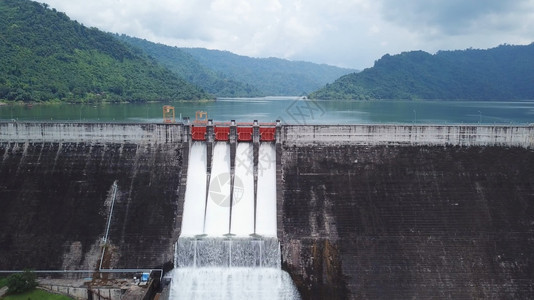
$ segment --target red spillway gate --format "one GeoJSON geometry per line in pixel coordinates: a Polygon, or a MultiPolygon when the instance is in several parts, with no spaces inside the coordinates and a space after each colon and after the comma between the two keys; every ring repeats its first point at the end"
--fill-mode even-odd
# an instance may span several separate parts
{"type": "Polygon", "coordinates": [[[260,140],[263,141],[275,141],[276,129],[277,128],[271,127],[260,127],[260,140]]]}
{"type": "Polygon", "coordinates": [[[228,127],[221,127],[217,126],[215,127],[214,128],[215,140],[218,141],[228,141],[229,139],[230,128],[228,127]]]}
{"type": "Polygon", "coordinates": [[[251,127],[237,127],[238,141],[252,141],[253,137],[253,128],[251,127]]]}
{"type": "Polygon", "coordinates": [[[191,131],[192,136],[192,140],[197,141],[205,141],[206,139],[206,127],[204,126],[192,126],[191,131]]]}
{"type": "MultiPolygon", "coordinates": [[[[237,126],[237,141],[242,142],[253,142],[253,136],[254,128],[250,126],[237,126]]],[[[276,127],[262,127],[260,124],[259,131],[260,137],[260,141],[270,142],[274,142],[276,139],[276,127]]],[[[213,127],[213,132],[215,141],[229,141],[230,130],[230,126],[217,126],[217,125],[213,127]]],[[[206,141],[207,137],[207,126],[198,126],[193,125],[191,128],[191,137],[193,141],[206,141]]]]}

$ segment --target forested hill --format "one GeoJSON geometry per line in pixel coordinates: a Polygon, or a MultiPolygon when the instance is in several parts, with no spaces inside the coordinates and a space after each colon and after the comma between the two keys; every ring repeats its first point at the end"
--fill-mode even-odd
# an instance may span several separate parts
{"type": "Polygon", "coordinates": [[[263,96],[264,94],[252,85],[237,81],[232,79],[220,72],[215,71],[206,66],[200,64],[193,56],[178,48],[148,41],[146,40],[124,35],[114,35],[120,40],[128,43],[142,50],[182,78],[191,83],[202,88],[206,91],[220,97],[246,97],[263,96]]]}
{"type": "Polygon", "coordinates": [[[433,55],[420,51],[407,52],[396,55],[385,55],[375,63],[373,67],[356,74],[350,74],[342,77],[322,89],[312,93],[309,97],[321,99],[429,99],[452,100],[517,100],[534,99],[534,43],[527,46],[502,45],[498,47],[486,50],[478,50],[474,49],[451,51],[441,51],[433,55]]]}
{"type": "Polygon", "coordinates": [[[263,59],[237,55],[227,51],[211,50],[200,48],[177,48],[123,35],[116,35],[117,38],[143,50],[149,55],[183,78],[207,91],[220,97],[240,97],[278,95],[297,95],[306,94],[318,89],[328,83],[332,82],[341,76],[355,71],[356,70],[304,62],[296,62],[282,59],[272,58],[263,59]]]}
{"type": "Polygon", "coordinates": [[[180,48],[194,57],[200,64],[217,72],[234,81],[246,83],[255,87],[266,95],[300,95],[309,93],[318,89],[344,75],[355,71],[356,70],[342,68],[321,64],[317,64],[308,62],[292,61],[276,58],[254,58],[245,56],[237,55],[227,51],[211,50],[200,48],[180,48]]]}
{"type": "Polygon", "coordinates": [[[50,8],[46,5],[26,0],[0,0],[0,100],[41,101],[117,101],[190,100],[206,98],[210,96],[182,79],[142,53],[117,40],[111,35],[93,28],[89,28],[69,19],[65,14],[50,8]]]}

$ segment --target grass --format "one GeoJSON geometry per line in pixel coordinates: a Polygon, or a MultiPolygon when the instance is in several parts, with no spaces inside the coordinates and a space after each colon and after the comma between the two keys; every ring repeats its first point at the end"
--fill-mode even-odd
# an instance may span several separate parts
{"type": "Polygon", "coordinates": [[[0,288],[1,288],[7,285],[7,277],[2,277],[4,278],[0,278],[0,288]]]}
{"type": "Polygon", "coordinates": [[[45,291],[38,289],[34,289],[34,290],[27,292],[19,294],[13,295],[6,295],[5,297],[1,298],[0,299],[5,300],[72,300],[72,298],[66,296],[49,293],[45,291]]]}

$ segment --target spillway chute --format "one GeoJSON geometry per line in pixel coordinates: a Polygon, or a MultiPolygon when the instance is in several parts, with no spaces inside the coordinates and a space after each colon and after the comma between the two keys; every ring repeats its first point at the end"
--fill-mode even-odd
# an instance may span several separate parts
{"type": "MultiPolygon", "coordinates": [[[[215,130],[215,139],[206,138],[195,141],[191,146],[181,234],[176,245],[175,261],[169,299],[301,299],[288,274],[281,270],[280,247],[277,236],[276,203],[276,165],[275,130],[269,129],[263,132],[263,139],[259,138],[258,124],[254,122],[255,130],[215,130]],[[232,136],[233,131],[238,137],[232,136]]],[[[195,138],[199,139],[204,131],[197,129],[195,138]]],[[[205,132],[212,132],[209,127],[205,132]]]]}

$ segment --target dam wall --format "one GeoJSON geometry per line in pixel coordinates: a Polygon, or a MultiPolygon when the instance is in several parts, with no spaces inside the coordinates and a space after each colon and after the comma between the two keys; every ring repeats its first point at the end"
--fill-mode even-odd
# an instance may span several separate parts
{"type": "Polygon", "coordinates": [[[76,270],[157,268],[166,263],[171,264],[173,257],[173,244],[177,239],[182,207],[179,203],[179,196],[182,191],[183,154],[189,149],[182,149],[182,125],[164,124],[88,124],[66,123],[0,123],[0,197],[2,205],[0,216],[0,270],[13,270],[29,268],[37,270],[76,270]]]}
{"type": "MultiPolygon", "coordinates": [[[[282,268],[289,272],[304,299],[528,299],[534,295],[534,172],[533,126],[320,125],[282,125],[276,132],[277,196],[277,233],[281,246],[282,268]]],[[[175,244],[181,229],[190,137],[186,132],[188,127],[181,124],[0,123],[0,270],[26,269],[75,270],[119,268],[156,268],[172,264],[175,244]]],[[[274,163],[272,156],[259,159],[264,164],[274,163]]]]}
{"type": "Polygon", "coordinates": [[[291,275],[304,299],[525,299],[534,296],[534,175],[533,127],[363,125],[359,126],[283,126],[279,149],[280,161],[278,209],[278,227],[282,248],[282,265],[291,275]]]}

